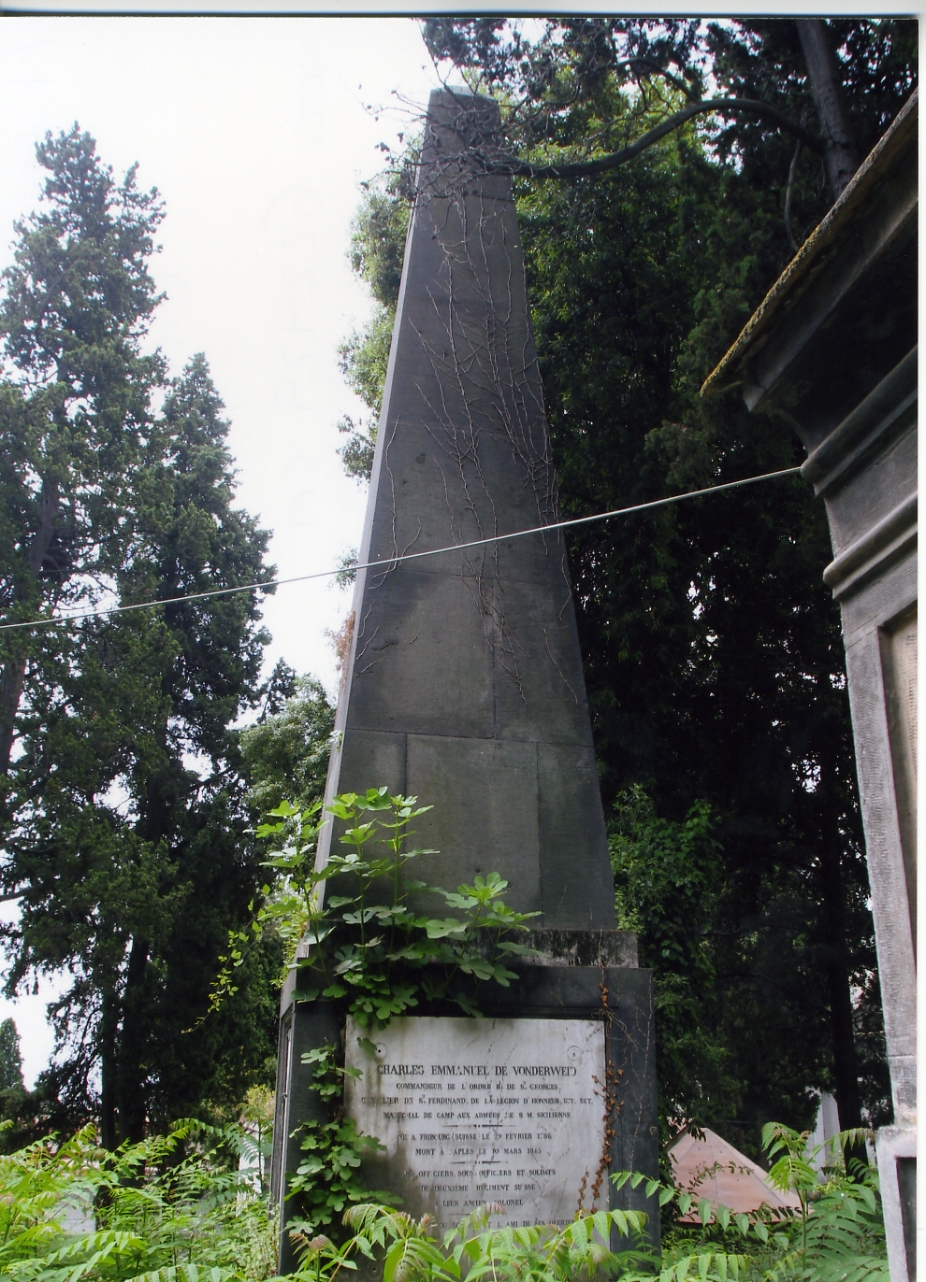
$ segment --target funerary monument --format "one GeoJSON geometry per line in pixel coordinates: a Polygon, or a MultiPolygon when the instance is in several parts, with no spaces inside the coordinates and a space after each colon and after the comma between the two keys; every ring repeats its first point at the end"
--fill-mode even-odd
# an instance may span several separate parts
{"type": "Polygon", "coordinates": [[[917,98],[913,95],[815,232],[807,240],[703,388],[705,394],[739,384],[749,409],[773,415],[786,431],[795,430],[808,452],[801,472],[827,506],[834,557],[822,574],[840,605],[892,1090],[894,1124],[877,1132],[877,1154],[892,1282],[911,1282],[915,1276],[916,1136],[916,944],[917,516],[917,98]]]}
{"type": "MultiPolygon", "coordinates": [[[[450,887],[496,870],[508,882],[511,907],[539,913],[531,941],[540,954],[522,963],[511,989],[483,984],[481,1021],[422,1010],[374,1034],[376,1057],[356,1055],[356,1038],[319,1005],[293,1001],[293,983],[282,994],[276,1190],[286,1203],[285,1176],[299,1161],[299,1125],[316,1107],[301,1054],[327,1037],[339,1039],[364,1076],[348,1086],[347,1108],[362,1129],[379,1137],[387,1151],[369,1169],[371,1187],[392,1189],[413,1215],[428,1211],[447,1226],[483,1202],[500,1203],[507,1223],[570,1221],[581,1203],[655,1209],[635,1191],[614,1192],[608,1169],[658,1173],[651,974],[637,967],[635,938],[614,928],[613,886],[564,543],[558,530],[505,541],[504,535],[557,521],[556,486],[527,302],[523,260],[509,178],[483,174],[475,158],[499,127],[496,106],[463,90],[444,89],[431,95],[378,434],[360,562],[386,563],[356,575],[350,651],[338,709],[327,795],[384,785],[435,807],[416,823],[416,844],[434,848],[427,880],[450,887]],[[391,558],[497,537],[489,544],[409,560],[391,558]]],[[[334,828],[320,842],[319,859],[326,860],[334,828]]]]}

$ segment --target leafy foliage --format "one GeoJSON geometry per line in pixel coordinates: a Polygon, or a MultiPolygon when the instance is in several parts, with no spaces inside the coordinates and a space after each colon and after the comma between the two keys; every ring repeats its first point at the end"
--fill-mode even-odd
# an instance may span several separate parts
{"type": "Polygon", "coordinates": [[[100,1148],[94,1127],[86,1127],[64,1142],[45,1139],[0,1159],[0,1274],[33,1282],[107,1282],[145,1278],[147,1282],[258,1282],[274,1273],[277,1224],[265,1200],[255,1194],[236,1166],[251,1140],[237,1125],[220,1129],[189,1122],[176,1125],[168,1134],[110,1152],[100,1148]]]}
{"type": "Polygon", "coordinates": [[[287,800],[303,810],[320,801],[324,791],[331,737],[334,726],[334,711],[320,682],[310,676],[298,677],[288,668],[285,673],[279,664],[271,679],[272,687],[260,719],[242,732],[240,744],[249,782],[248,800],[250,809],[258,818],[287,800]]]}
{"type": "MultiPolygon", "coordinates": [[[[505,962],[531,951],[513,938],[533,915],[516,912],[503,901],[507,883],[493,872],[453,891],[409,877],[409,864],[434,851],[407,847],[411,821],[431,807],[417,807],[417,798],[391,794],[383,787],[336,796],[326,809],[342,827],[336,848],[324,866],[316,865],[315,845],[323,823],[321,801],[303,811],[286,800],[269,813],[277,822],[260,825],[256,835],[285,843],[265,856],[264,865],[275,870],[276,881],[266,884],[250,930],[257,935],[270,930],[283,941],[285,970],[298,970],[297,1001],[329,1000],[341,1006],[363,1027],[379,1028],[425,998],[428,1002],[448,1000],[470,1014],[477,1014],[471,981],[490,980],[506,986],[516,977],[505,962]],[[441,902],[456,915],[436,918],[420,908],[427,898],[441,902]]],[[[231,951],[213,991],[212,1003],[218,1008],[244,953],[247,933],[231,936],[231,951]]]]}

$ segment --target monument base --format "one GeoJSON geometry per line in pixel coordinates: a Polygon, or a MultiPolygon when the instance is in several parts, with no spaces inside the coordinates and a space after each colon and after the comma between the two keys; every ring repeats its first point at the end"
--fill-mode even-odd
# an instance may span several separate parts
{"type": "MultiPolygon", "coordinates": [[[[658,1199],[645,1197],[643,1187],[615,1189],[609,1174],[627,1169],[658,1177],[658,1129],[651,971],[636,968],[636,937],[624,931],[536,931],[528,940],[543,955],[517,961],[518,979],[507,989],[488,983],[480,987],[481,1019],[461,1017],[458,1007],[437,1003],[391,1022],[385,1030],[364,1034],[378,1048],[375,1056],[360,1045],[358,1031],[329,1004],[293,1002],[294,981],[283,994],[274,1158],[274,1186],[285,1222],[298,1211],[285,1196],[287,1175],[300,1165],[300,1124],[324,1116],[322,1103],[311,1089],[311,1067],[302,1063],[302,1054],[327,1042],[343,1047],[347,1061],[364,1075],[346,1091],[345,1107],[360,1129],[378,1136],[387,1152],[363,1165],[370,1187],[392,1190],[411,1215],[431,1211],[445,1229],[485,1202],[504,1206],[492,1223],[570,1221],[578,1210],[630,1208],[647,1212],[649,1239],[659,1242],[658,1199]]],[[[281,1272],[296,1265],[286,1233],[281,1238],[281,1272]]]]}

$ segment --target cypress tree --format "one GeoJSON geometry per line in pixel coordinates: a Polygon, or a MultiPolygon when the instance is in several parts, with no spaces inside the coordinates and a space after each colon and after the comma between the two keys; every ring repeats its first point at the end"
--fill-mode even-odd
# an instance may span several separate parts
{"type": "Polygon", "coordinates": [[[142,345],[157,300],[148,268],[161,211],[156,192],[138,193],[132,170],[120,186],[96,157],[93,141],[76,128],[39,146],[39,160],[48,171],[42,212],[17,225],[19,238],[0,313],[6,361],[3,389],[5,517],[4,622],[57,613],[63,606],[166,601],[158,608],[89,618],[67,626],[2,633],[7,832],[2,869],[3,892],[19,901],[19,918],[7,930],[11,991],[37,972],[65,972],[71,981],[53,1007],[59,1054],[39,1088],[48,1123],[62,1126],[95,1115],[108,1147],[211,1104],[233,1104],[266,1071],[273,1053],[275,1017],[269,984],[273,961],[256,952],[232,1003],[208,1018],[208,989],[230,927],[241,927],[260,877],[250,837],[236,720],[260,698],[260,666],[264,643],[257,591],[179,602],[178,596],[268,580],[267,532],[234,503],[234,475],[222,405],[202,354],[193,358],[179,377],[167,381],[163,359],[142,345]]]}

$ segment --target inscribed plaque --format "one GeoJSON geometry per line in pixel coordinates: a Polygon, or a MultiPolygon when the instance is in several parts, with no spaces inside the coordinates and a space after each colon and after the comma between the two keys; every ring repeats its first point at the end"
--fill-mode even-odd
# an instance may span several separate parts
{"type": "Polygon", "coordinates": [[[363,1163],[371,1185],[401,1196],[401,1208],[416,1216],[428,1210],[445,1229],[485,1203],[498,1203],[506,1209],[493,1220],[513,1225],[571,1222],[578,1209],[608,1208],[605,1120],[605,1044],[603,1023],[592,1020],[407,1017],[393,1019],[385,1030],[372,1034],[347,1021],[346,1064],[362,1074],[346,1081],[346,1110],[361,1131],[378,1137],[386,1151],[363,1163]],[[375,1042],[375,1055],[361,1040],[375,1042]]]}

